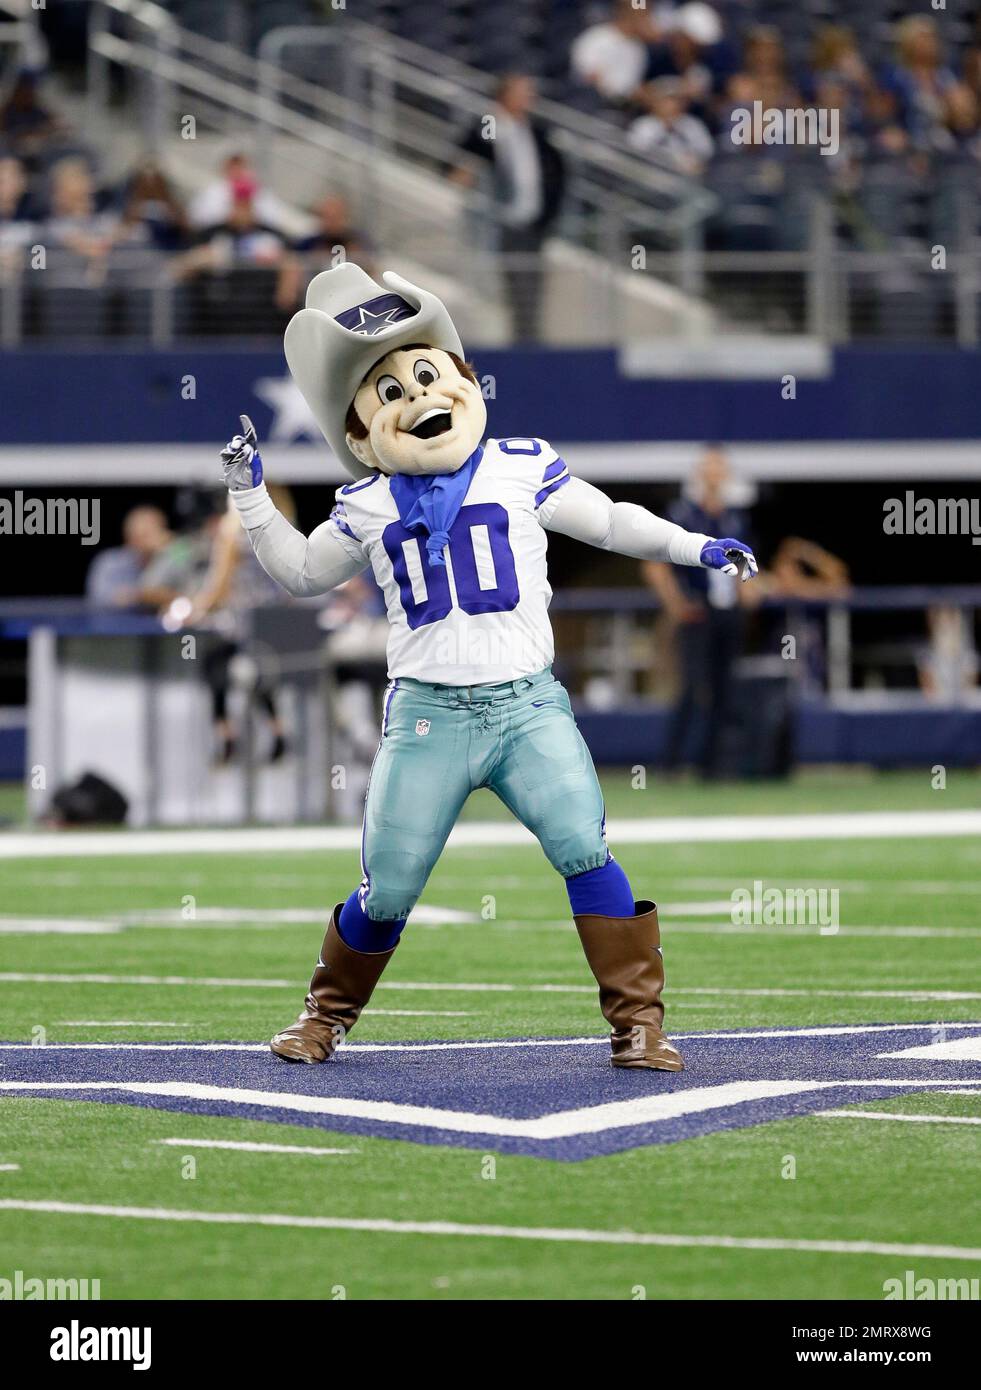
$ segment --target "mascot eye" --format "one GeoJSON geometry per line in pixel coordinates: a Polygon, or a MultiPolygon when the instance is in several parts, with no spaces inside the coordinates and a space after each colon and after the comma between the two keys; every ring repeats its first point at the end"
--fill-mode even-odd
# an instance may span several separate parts
{"type": "Polygon", "coordinates": [[[439,373],[432,363],[425,359],[418,359],[413,366],[413,374],[417,382],[424,387],[432,384],[438,379],[439,373]]]}
{"type": "Polygon", "coordinates": [[[391,403],[400,399],[404,396],[404,390],[401,384],[393,375],[383,375],[377,382],[377,390],[379,397],[383,404],[391,403]]]}

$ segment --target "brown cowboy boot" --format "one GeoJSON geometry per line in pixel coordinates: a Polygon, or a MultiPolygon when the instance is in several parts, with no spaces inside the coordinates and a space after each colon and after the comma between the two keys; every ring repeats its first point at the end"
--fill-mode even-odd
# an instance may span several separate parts
{"type": "Polygon", "coordinates": [[[318,1063],[329,1059],[358,1019],[396,947],[377,953],[358,952],[347,946],[341,937],[337,925],[342,904],[338,904],[334,910],[324,938],[318,965],[313,975],[303,1011],[295,1023],[273,1037],[269,1046],[274,1054],[288,1061],[318,1063]]]}
{"type": "Polygon", "coordinates": [[[598,982],[601,1011],[611,1026],[611,1064],[615,1067],[684,1070],[683,1058],[662,1031],[664,1011],[661,1000],[664,978],[656,905],[646,900],[635,904],[635,916],[626,918],[579,914],[574,919],[590,969],[598,982]]]}

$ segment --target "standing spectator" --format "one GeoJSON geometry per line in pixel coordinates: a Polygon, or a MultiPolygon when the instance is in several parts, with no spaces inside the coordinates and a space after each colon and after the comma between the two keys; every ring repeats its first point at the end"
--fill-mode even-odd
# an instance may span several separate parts
{"type": "Polygon", "coordinates": [[[640,153],[650,155],[688,176],[695,177],[701,174],[713,154],[713,140],[705,124],[686,110],[686,103],[681,82],[673,78],[662,78],[642,88],[641,99],[650,113],[637,119],[628,131],[628,143],[640,153]]]}
{"type": "Polygon", "coordinates": [[[648,46],[658,39],[658,31],[645,6],[635,7],[631,0],[618,0],[609,19],[585,29],[573,43],[570,52],[570,64],[573,75],[580,81],[596,90],[604,100],[619,103],[628,101],[643,81],[648,61],[648,46]]]}
{"type": "MultiPolygon", "coordinates": [[[[543,244],[560,208],[564,185],[564,164],[540,123],[531,116],[537,95],[532,78],[512,73],[500,79],[490,122],[480,121],[469,132],[459,148],[465,153],[489,161],[493,175],[493,193],[499,234],[498,247],[505,258],[504,272],[515,337],[520,343],[537,339],[542,280],[540,257],[543,244]]],[[[469,186],[475,182],[469,166],[459,166],[451,175],[456,182],[469,186]]]]}
{"type": "MultiPolygon", "coordinates": [[[[644,580],[656,591],[675,633],[681,670],[681,689],[669,722],[664,766],[673,771],[679,766],[691,728],[700,724],[699,745],[694,761],[703,778],[720,777],[723,766],[723,736],[730,719],[732,703],[732,666],[741,652],[744,628],[738,581],[711,569],[674,567],[660,562],[646,562],[643,567],[644,580]]],[[[713,536],[748,536],[748,513],[730,505],[731,476],[725,452],[717,446],[708,446],[701,457],[685,495],[668,510],[670,519],[690,530],[713,536]]]]}
{"type": "MultiPolygon", "coordinates": [[[[204,626],[214,633],[204,654],[203,672],[211,694],[213,719],[218,743],[218,762],[227,764],[236,757],[239,743],[228,710],[228,694],[231,684],[231,663],[241,650],[247,631],[247,613],[258,606],[282,601],[282,593],[259,564],[237,514],[230,506],[214,527],[210,563],[203,585],[195,595],[186,626],[204,626]]],[[[289,751],[272,684],[261,678],[254,689],[256,699],[267,718],[272,741],[269,760],[276,763],[289,751]]],[[[269,489],[282,515],[295,521],[295,510],[291,494],[286,489],[270,484],[269,489]]]]}

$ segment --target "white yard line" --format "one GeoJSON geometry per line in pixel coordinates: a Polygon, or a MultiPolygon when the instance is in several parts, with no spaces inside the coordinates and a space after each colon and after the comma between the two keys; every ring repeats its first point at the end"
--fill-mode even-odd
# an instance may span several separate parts
{"type": "MultiPolygon", "coordinates": [[[[515,1038],[468,1041],[357,1043],[344,1043],[345,1052],[418,1052],[477,1049],[540,1048],[608,1045],[608,1037],[589,1036],[554,1038],[515,1038]]],[[[788,1029],[738,1030],[688,1033],[679,1031],[672,1034],[675,1039],[703,1039],[784,1038],[883,1033],[923,1030],[924,1023],[900,1023],[896,1024],[852,1025],[788,1029]]],[[[269,1043],[251,1042],[150,1043],[125,1041],[121,1042],[71,1043],[49,1042],[43,1045],[46,1051],[104,1051],[207,1052],[266,1051],[269,1043]]],[[[38,1045],[32,1043],[0,1042],[0,1051],[30,1051],[38,1045]]],[[[944,1031],[981,1028],[981,1021],[942,1024],[944,1031]]],[[[973,1084],[959,1079],[959,1085],[973,1084]]]]}
{"type": "Polygon", "coordinates": [[[240,1141],[193,1138],[169,1137],[152,1141],[158,1144],[181,1148],[201,1148],[259,1153],[294,1154],[317,1156],[335,1156],[356,1154],[358,1150],[346,1148],[319,1147],[240,1141]]]}
{"type": "Polygon", "coordinates": [[[946,1124],[981,1125],[981,1117],[948,1116],[925,1114],[908,1114],[892,1112],[839,1109],[831,1109],[825,1111],[815,1112],[817,1117],[880,1120],[921,1123],[946,1124]]]}
{"type": "Polygon", "coordinates": [[[0,1209],[63,1215],[96,1216],[121,1219],[349,1231],[384,1234],[474,1238],[521,1239],[548,1242],[689,1248],[706,1248],[922,1258],[974,1261],[981,1259],[981,1249],[960,1246],[770,1237],[743,1237],[715,1234],[684,1234],[460,1223],[444,1221],[422,1221],[238,1212],[223,1212],[67,1202],[0,1199],[0,1209]]]}
{"type": "MultiPolygon", "coordinates": [[[[139,921],[137,913],[98,922],[67,917],[3,917],[0,921],[0,935],[117,935],[123,931],[282,931],[283,927],[318,926],[322,930],[329,917],[326,909],[313,909],[298,913],[283,912],[282,918],[271,912],[257,920],[258,914],[245,909],[222,909],[222,915],[185,921],[176,913],[155,916],[150,912],[139,921]]],[[[828,934],[814,926],[768,926],[727,922],[690,922],[673,915],[678,910],[668,905],[660,907],[661,922],[672,935],[686,934],[725,937],[812,937],[828,934]]],[[[483,931],[574,931],[570,918],[543,922],[532,919],[479,922],[475,913],[444,912],[437,920],[432,915],[435,909],[414,909],[411,930],[441,931],[447,927],[478,927],[483,931]]],[[[831,933],[840,937],[934,937],[955,940],[981,937],[981,927],[877,926],[844,923],[831,933]]],[[[692,908],[693,903],[682,903],[682,908],[692,908]]]]}
{"type": "MultiPolygon", "coordinates": [[[[300,988],[298,980],[209,977],[123,975],[96,973],[0,972],[0,983],[103,984],[219,988],[300,988]]],[[[868,990],[771,988],[679,987],[666,990],[668,995],[696,995],[707,996],[884,999],[907,999],[911,1001],[951,1002],[981,1000],[981,992],[907,989],[874,989],[868,990]]],[[[596,995],[595,984],[553,983],[398,981],[381,981],[376,989],[397,992],[523,994],[596,995]]],[[[397,1015],[414,1013],[406,1010],[373,1010],[397,1015]]],[[[440,1016],[440,1011],[419,1011],[419,1016],[440,1016]]],[[[442,1016],[467,1016],[448,1012],[442,1016]]]]}
{"type": "MultiPolygon", "coordinates": [[[[611,842],[623,844],[748,842],[872,838],[912,838],[981,835],[981,811],[963,810],[926,812],[864,812],[797,815],[698,816],[613,820],[607,828],[611,842]]],[[[125,832],[15,832],[0,836],[0,859],[98,857],[129,855],[245,854],[359,849],[361,836],[359,827],[314,827],[304,826],[232,829],[144,830],[125,832]]],[[[535,845],[531,833],[514,821],[464,823],[455,827],[448,842],[452,850],[535,845]]]]}
{"type": "Polygon", "coordinates": [[[20,1171],[20,1164],[10,1163],[12,1164],[0,1164],[0,1172],[7,1172],[20,1171]]]}

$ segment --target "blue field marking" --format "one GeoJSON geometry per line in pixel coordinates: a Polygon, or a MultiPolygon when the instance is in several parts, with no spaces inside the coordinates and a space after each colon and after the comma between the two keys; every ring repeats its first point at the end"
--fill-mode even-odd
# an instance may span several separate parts
{"type": "Polygon", "coordinates": [[[848,1029],[749,1030],[681,1035],[688,1070],[682,1073],[612,1070],[601,1040],[493,1040],[483,1043],[364,1045],[342,1048],[333,1062],[315,1067],[279,1062],[261,1046],[117,1044],[111,1047],[5,1044],[0,1049],[0,1098],[11,1095],[95,1101],[293,1124],[325,1130],[566,1160],[574,1160],[771,1122],[835,1107],[953,1085],[981,1085],[981,1024],[941,1025],[924,1023],[848,1029]],[[926,1048],[933,1054],[921,1057],[900,1054],[926,1048]]]}

